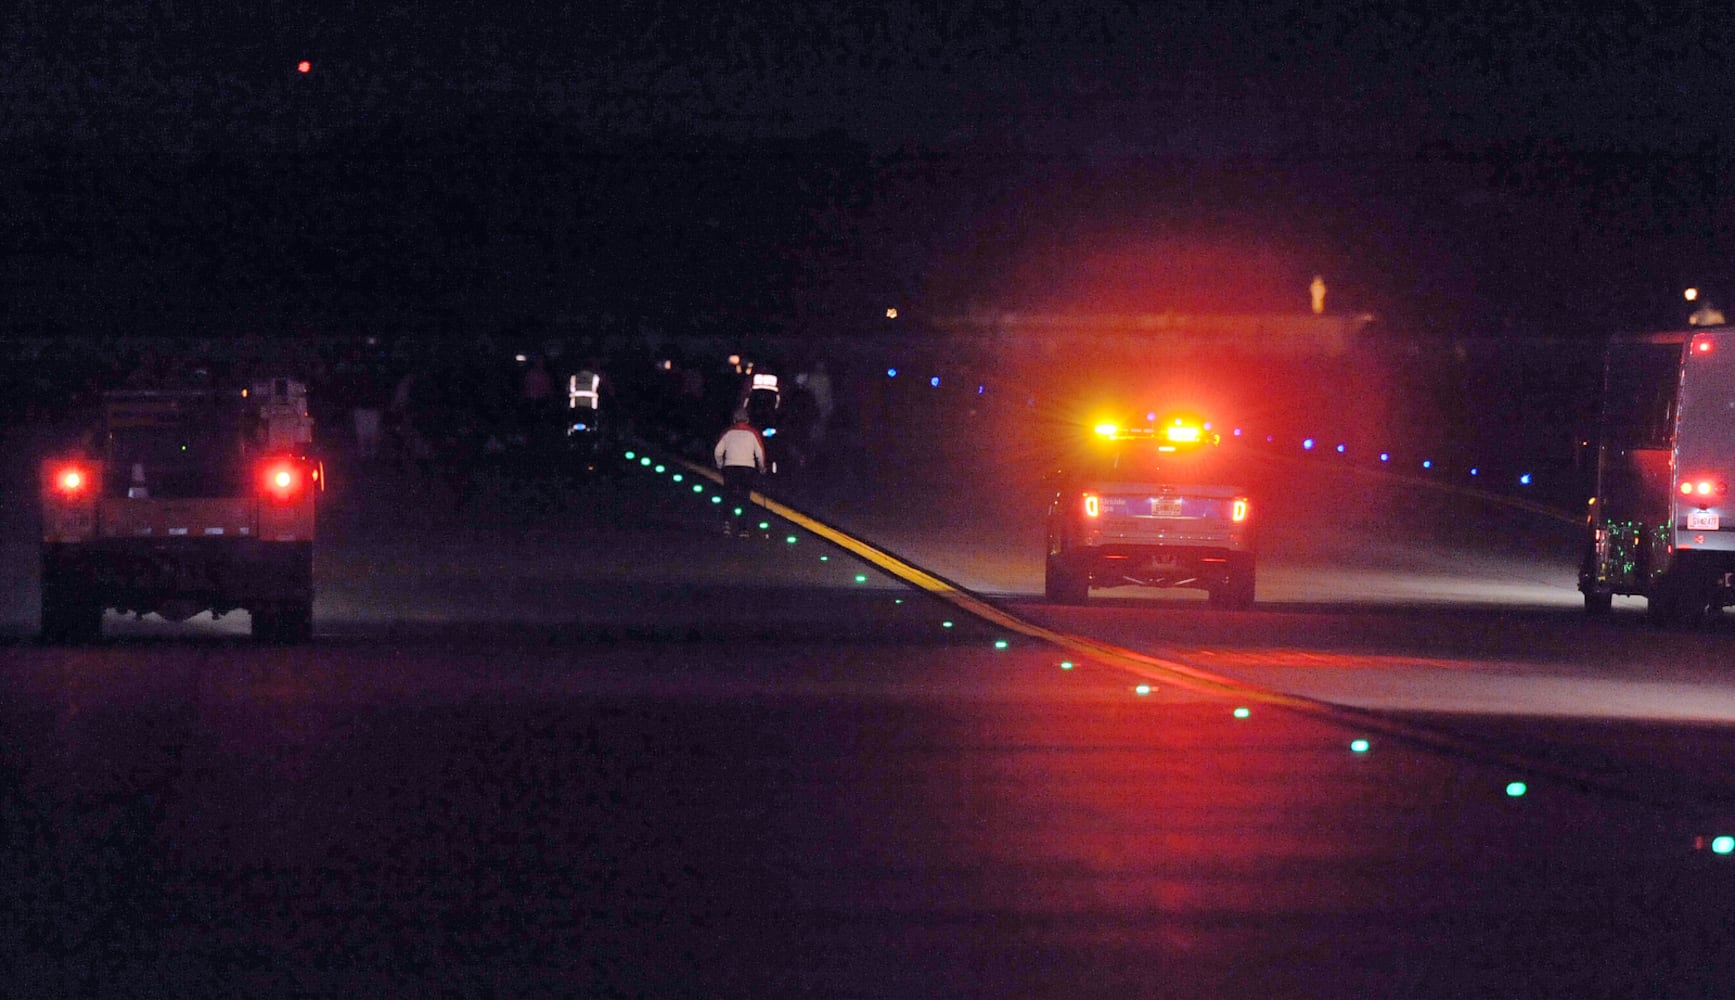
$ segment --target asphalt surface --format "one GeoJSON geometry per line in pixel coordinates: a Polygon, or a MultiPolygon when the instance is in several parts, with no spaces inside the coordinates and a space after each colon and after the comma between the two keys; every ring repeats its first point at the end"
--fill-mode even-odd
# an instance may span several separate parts
{"type": "MultiPolygon", "coordinates": [[[[462,508],[443,484],[385,468],[340,467],[322,521],[316,643],[304,648],[259,648],[245,638],[245,615],[177,624],[109,618],[103,643],[83,650],[36,646],[29,511],[6,507],[0,729],[0,976],[15,995],[1282,996],[1718,996],[1735,977],[1726,917],[1735,865],[1713,838],[1734,833],[1723,621],[1680,633],[1651,631],[1631,609],[1593,626],[1572,610],[1570,532],[1399,488],[1378,493],[1343,476],[1300,476],[1275,506],[1256,611],[1215,613],[1187,594],[1104,594],[1086,609],[1049,608],[1035,598],[1029,490],[917,464],[819,477],[792,491],[813,511],[992,597],[1012,615],[1182,667],[1213,669],[1230,687],[1080,657],[972,619],[785,523],[724,539],[709,495],[650,467],[575,485],[493,478],[462,508]],[[1282,691],[1349,706],[1280,707],[1282,691]],[[1460,580],[1477,600],[1440,598],[1440,580],[1460,580]]],[[[7,450],[8,494],[31,483],[17,445],[7,450]]]]}

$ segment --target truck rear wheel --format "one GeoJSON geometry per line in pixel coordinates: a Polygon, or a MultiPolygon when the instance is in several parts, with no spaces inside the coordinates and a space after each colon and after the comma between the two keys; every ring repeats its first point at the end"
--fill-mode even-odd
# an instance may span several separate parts
{"type": "Polygon", "coordinates": [[[312,636],[312,613],[311,602],[302,601],[298,602],[281,602],[261,606],[251,612],[252,619],[251,632],[253,638],[258,642],[276,644],[297,644],[309,641],[312,636]]]}
{"type": "Polygon", "coordinates": [[[83,644],[97,641],[101,636],[101,620],[104,609],[99,602],[80,592],[82,588],[45,569],[42,582],[40,636],[42,642],[49,644],[83,644]]]}
{"type": "Polygon", "coordinates": [[[41,620],[41,638],[44,643],[61,645],[91,643],[100,639],[103,608],[93,602],[52,598],[44,593],[41,620]]]}
{"type": "Polygon", "coordinates": [[[1647,597],[1647,612],[1651,620],[1658,625],[1677,625],[1690,624],[1700,619],[1709,608],[1711,595],[1710,581],[1701,573],[1693,572],[1688,566],[1680,566],[1655,580],[1647,597]]]}
{"type": "Polygon", "coordinates": [[[1254,605],[1256,571],[1254,559],[1248,554],[1234,554],[1229,557],[1223,578],[1208,588],[1209,605],[1213,607],[1231,610],[1246,610],[1254,605]]]}

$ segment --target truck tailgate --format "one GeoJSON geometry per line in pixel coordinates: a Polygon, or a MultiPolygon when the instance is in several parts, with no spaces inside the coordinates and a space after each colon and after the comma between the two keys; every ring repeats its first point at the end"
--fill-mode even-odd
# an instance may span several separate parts
{"type": "Polygon", "coordinates": [[[106,538],[141,537],[252,537],[256,534],[258,501],[251,497],[227,497],[223,498],[162,499],[102,498],[98,508],[98,536],[106,538]]]}

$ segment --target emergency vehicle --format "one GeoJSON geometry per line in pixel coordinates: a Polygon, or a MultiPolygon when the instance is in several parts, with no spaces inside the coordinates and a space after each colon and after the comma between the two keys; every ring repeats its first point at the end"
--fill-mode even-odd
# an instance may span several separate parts
{"type": "Polygon", "coordinates": [[[1256,573],[1255,510],[1250,491],[1228,448],[1202,422],[1176,418],[1140,428],[1106,424],[1095,427],[1095,440],[1070,470],[1063,472],[1048,513],[1045,593],[1050,602],[1084,604],[1091,589],[1128,586],[1205,589],[1212,607],[1243,609],[1253,605],[1256,573]]]}
{"type": "Polygon", "coordinates": [[[312,428],[304,383],[278,377],[229,391],[207,388],[114,391],[103,395],[101,419],[81,450],[42,461],[41,636],[48,643],[76,643],[99,639],[105,609],[180,621],[206,610],[218,616],[240,609],[250,611],[255,639],[295,643],[311,638],[316,497],[326,486],[322,465],[312,453],[312,428]]]}
{"type": "Polygon", "coordinates": [[[1615,337],[1606,351],[1597,447],[1597,482],[1588,517],[1588,537],[1578,580],[1588,613],[1607,613],[1614,595],[1646,596],[1649,613],[1661,622],[1688,619],[1735,603],[1735,507],[1730,506],[1729,483],[1735,471],[1735,329],[1716,329],[1615,337]]]}

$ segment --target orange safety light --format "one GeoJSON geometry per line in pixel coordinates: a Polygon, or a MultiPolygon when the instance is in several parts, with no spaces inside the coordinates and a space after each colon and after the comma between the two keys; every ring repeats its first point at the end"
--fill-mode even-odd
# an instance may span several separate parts
{"type": "Polygon", "coordinates": [[[1091,518],[1095,518],[1100,516],[1100,500],[1099,495],[1088,493],[1083,496],[1083,508],[1085,516],[1091,518]]]}
{"type": "Polygon", "coordinates": [[[1115,437],[1119,429],[1116,424],[1104,422],[1096,425],[1094,428],[1095,433],[1101,436],[1109,438],[1115,437]]]}
{"type": "Polygon", "coordinates": [[[1177,423],[1167,428],[1166,433],[1167,439],[1174,442],[1191,443],[1198,443],[1202,437],[1202,429],[1195,425],[1177,423]]]}
{"type": "Polygon", "coordinates": [[[1250,505],[1247,498],[1235,498],[1232,503],[1231,510],[1231,520],[1238,523],[1246,520],[1250,511],[1250,505]]]}

